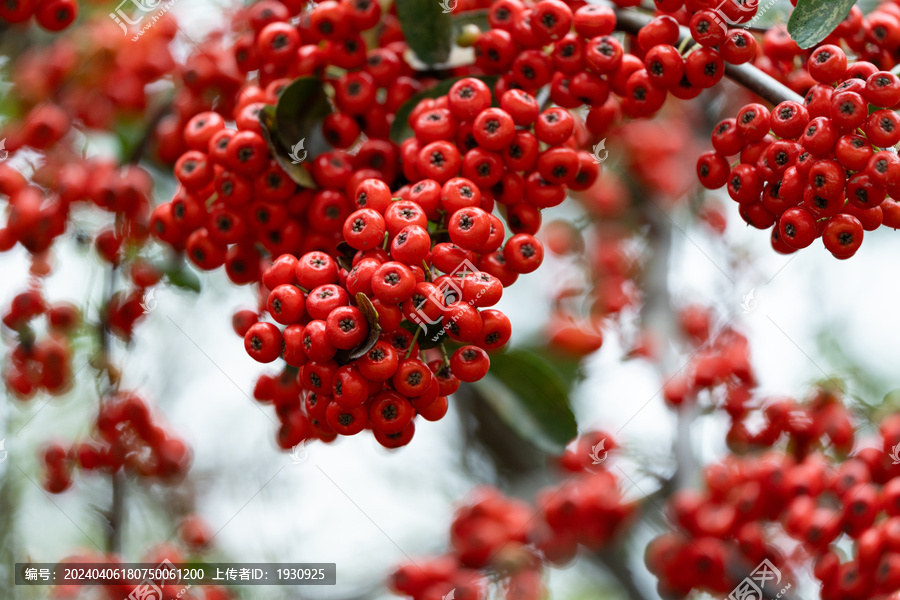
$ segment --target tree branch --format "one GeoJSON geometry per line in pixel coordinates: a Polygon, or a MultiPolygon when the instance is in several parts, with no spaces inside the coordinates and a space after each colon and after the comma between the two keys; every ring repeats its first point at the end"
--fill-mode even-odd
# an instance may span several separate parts
{"type": "MultiPolygon", "coordinates": [[[[725,76],[749,90],[774,105],[789,100],[802,103],[803,99],[800,95],[762,71],[750,64],[733,65],[725,63],[725,76]]],[[[646,25],[653,20],[653,16],[643,14],[633,10],[617,8],[607,2],[606,4],[615,10],[617,20],[616,29],[625,33],[636,34],[646,25]]],[[[680,26],[679,43],[691,37],[690,31],[687,27],[680,26]]]]}

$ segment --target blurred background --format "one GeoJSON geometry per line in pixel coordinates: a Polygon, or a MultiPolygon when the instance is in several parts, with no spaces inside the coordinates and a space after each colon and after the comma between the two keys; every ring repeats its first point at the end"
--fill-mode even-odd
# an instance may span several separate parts
{"type": "MultiPolygon", "coordinates": [[[[786,257],[771,251],[768,234],[745,226],[728,196],[701,192],[693,176],[697,150],[707,150],[710,124],[735,113],[745,96],[730,85],[692,106],[671,102],[662,116],[682,126],[633,136],[630,143],[611,135],[604,170],[629,183],[631,205],[644,217],[628,246],[643,275],[634,281],[636,301],[602,320],[603,346],[578,361],[548,342],[547,330],[562,290],[585,283],[583,255],[550,255],[543,266],[506,291],[499,307],[513,322],[512,347],[527,348],[572,366],[570,401],[580,432],[602,429],[623,446],[614,459],[623,472],[626,497],[650,495],[675,470],[680,438],[700,465],[725,455],[725,419],[715,413],[681,418],[664,403],[661,390],[668,377],[686,367],[691,354],[668,335],[682,307],[697,305],[714,309],[716,328],[728,325],[747,335],[761,395],[801,396],[813,383],[831,378],[845,382],[848,396],[862,407],[877,406],[899,383],[895,364],[900,351],[900,323],[893,306],[900,293],[895,257],[900,253],[900,234],[883,230],[868,235],[860,251],[849,261],[837,261],[819,245],[786,257]],[[644,152],[634,141],[653,139],[665,160],[650,166],[672,186],[648,185],[644,152]],[[658,359],[648,360],[632,352],[641,331],[657,335],[658,359]],[[726,217],[725,231],[717,231],[703,215],[711,210],[726,217]]],[[[231,284],[221,271],[198,273],[201,295],[170,286],[155,288],[155,306],[129,345],[113,339],[112,354],[122,367],[122,388],[141,390],[168,426],[191,445],[194,460],[185,481],[175,487],[127,481],[122,556],[135,563],[149,547],[172,539],[183,506],[202,516],[215,534],[209,560],[237,562],[336,562],[337,586],[298,588],[260,587],[234,589],[239,598],[391,598],[382,583],[398,563],[446,551],[453,511],[477,485],[496,485],[511,495],[527,498],[557,478],[532,440],[509,431],[474,390],[451,398],[449,415],[437,423],[423,423],[409,446],[387,452],[367,434],[306,447],[299,464],[273,442],[277,423],[272,410],[253,401],[253,385],[264,368],[248,357],[230,324],[233,311],[257,303],[253,290],[231,284]]],[[[97,509],[110,503],[110,482],[104,477],[77,477],[72,489],[52,497],[40,488],[39,449],[52,440],[73,441],[88,434],[98,391],[87,366],[90,353],[78,351],[74,359],[75,385],[66,395],[21,401],[10,398],[0,408],[0,437],[9,456],[0,464],[0,553],[6,574],[0,580],[2,598],[45,598],[46,588],[12,587],[8,573],[13,562],[50,561],[102,547],[106,534],[97,509]]],[[[104,269],[91,246],[80,243],[73,230],[53,248],[46,297],[72,301],[94,315],[103,295],[104,269]]],[[[552,598],[626,598],[608,568],[588,559],[549,573],[552,598]]],[[[190,52],[195,42],[222,24],[227,4],[195,0],[180,0],[172,9],[183,31],[176,39],[176,55],[190,52]]],[[[661,505],[645,504],[643,517],[628,539],[625,560],[647,598],[656,598],[655,581],[643,565],[643,546],[661,529],[661,505]]],[[[0,306],[6,307],[28,281],[28,254],[19,246],[0,255],[0,306]]],[[[570,202],[544,213],[545,224],[557,219],[576,226],[601,220],[586,201],[570,202]]],[[[117,139],[100,135],[83,140],[87,155],[117,152],[117,139]]],[[[170,175],[154,169],[156,201],[169,200],[175,187],[170,175]]],[[[605,235],[599,226],[580,231],[588,249],[605,235]]],[[[87,230],[100,217],[87,210],[79,216],[87,230]]],[[[766,14],[779,23],[786,1],[766,14]]],[[[18,154],[13,165],[27,168],[29,156],[18,154]]]]}

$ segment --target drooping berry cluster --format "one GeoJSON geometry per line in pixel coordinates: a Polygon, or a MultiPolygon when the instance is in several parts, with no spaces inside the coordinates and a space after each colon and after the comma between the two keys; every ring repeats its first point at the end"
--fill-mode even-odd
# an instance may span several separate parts
{"type": "Polygon", "coordinates": [[[41,390],[56,396],[71,388],[73,375],[72,362],[72,350],[69,337],[81,324],[81,313],[74,305],[63,302],[48,307],[39,289],[30,289],[15,295],[9,309],[3,316],[3,325],[16,332],[17,338],[10,351],[2,376],[5,387],[19,400],[27,400],[41,390]],[[40,316],[45,316],[47,335],[41,339],[33,321],[40,316]]]}
{"type": "Polygon", "coordinates": [[[539,600],[547,592],[541,577],[545,561],[554,565],[565,565],[575,557],[580,545],[594,552],[610,542],[615,534],[626,526],[635,509],[634,505],[623,500],[616,477],[605,469],[606,453],[615,447],[605,433],[593,432],[571,444],[559,462],[565,470],[576,475],[564,484],[548,488],[539,493],[533,506],[520,500],[506,497],[493,488],[482,488],[476,491],[472,500],[458,510],[450,529],[451,553],[439,558],[401,566],[390,578],[391,589],[414,600],[439,600],[453,590],[455,598],[470,600],[487,600],[492,584],[509,600],[539,600]],[[606,450],[600,450],[605,440],[609,444],[606,450]],[[591,459],[592,454],[602,460],[591,459]]]}
{"type": "Polygon", "coordinates": [[[166,430],[153,415],[144,400],[132,393],[119,392],[106,399],[99,410],[93,440],[75,443],[69,450],[59,444],[51,444],[44,451],[43,460],[45,467],[44,488],[53,493],[60,493],[72,485],[72,471],[78,467],[85,471],[95,471],[107,473],[122,471],[141,477],[154,478],[165,483],[175,482],[183,478],[190,465],[190,450],[183,441],[166,430]]]}
{"type": "Polygon", "coordinates": [[[772,227],[772,247],[785,254],[810,246],[818,237],[836,258],[849,258],[860,248],[864,231],[872,231],[883,225],[900,228],[900,206],[890,196],[898,196],[900,160],[891,148],[900,141],[900,117],[891,109],[900,103],[900,79],[888,71],[879,71],[872,63],[856,62],[848,67],[845,54],[838,46],[824,45],[812,52],[808,65],[810,74],[819,82],[808,92],[803,105],[787,100],[771,111],[757,103],[745,106],[735,119],[727,119],[718,125],[713,134],[714,151],[702,155],[698,163],[698,173],[704,186],[713,189],[727,184],[729,196],[740,204],[743,219],[760,230],[772,227]],[[739,154],[741,162],[732,168],[727,158],[739,154]]]}

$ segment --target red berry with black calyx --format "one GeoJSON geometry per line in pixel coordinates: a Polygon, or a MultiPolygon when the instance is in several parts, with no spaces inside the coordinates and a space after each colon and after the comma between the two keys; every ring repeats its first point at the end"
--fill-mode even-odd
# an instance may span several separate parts
{"type": "Polygon", "coordinates": [[[557,40],[568,34],[571,28],[573,19],[572,11],[567,4],[559,0],[542,0],[533,7],[530,19],[531,31],[544,43],[557,40]]]}
{"type": "Polygon", "coordinates": [[[337,282],[338,277],[337,266],[333,258],[326,253],[318,251],[314,251],[303,255],[298,261],[295,271],[298,284],[302,287],[308,290],[319,286],[337,282]]]}
{"type": "Polygon", "coordinates": [[[840,214],[827,221],[822,238],[825,246],[837,259],[845,259],[853,256],[862,244],[864,231],[862,226],[858,219],[850,215],[840,214]]]}
{"type": "Polygon", "coordinates": [[[810,75],[818,82],[824,84],[832,84],[842,80],[847,69],[847,57],[843,50],[837,46],[831,44],[820,46],[813,51],[808,60],[807,67],[810,75]]]}
{"type": "Polygon", "coordinates": [[[372,292],[379,300],[391,304],[399,304],[412,296],[417,282],[413,271],[406,265],[397,261],[390,261],[378,267],[373,274],[371,282],[372,292]]]}
{"type": "Polygon", "coordinates": [[[470,121],[483,111],[489,108],[491,104],[491,92],[489,87],[481,80],[474,78],[464,78],[453,84],[447,95],[448,107],[450,112],[459,122],[470,121]]]}
{"type": "Polygon", "coordinates": [[[566,141],[573,133],[575,124],[573,118],[569,112],[562,108],[552,107],[540,113],[534,126],[535,135],[539,141],[552,145],[559,145],[566,141]]]}
{"type": "Polygon", "coordinates": [[[326,335],[328,343],[338,349],[349,350],[355,348],[364,342],[369,332],[369,324],[364,314],[358,308],[350,306],[341,306],[331,311],[326,320],[326,335]]]}
{"type": "Polygon", "coordinates": [[[523,90],[513,89],[505,92],[500,99],[500,105],[501,109],[511,116],[516,125],[521,126],[529,126],[535,121],[540,113],[540,108],[534,96],[523,90]]]}
{"type": "Polygon", "coordinates": [[[689,27],[691,31],[691,37],[699,44],[705,47],[714,47],[719,45],[724,41],[727,30],[721,16],[712,10],[706,9],[695,12],[689,23],[689,27]]]}
{"type": "Polygon", "coordinates": [[[801,208],[791,208],[784,212],[779,220],[778,230],[781,240],[790,247],[794,249],[800,249],[805,248],[812,244],[817,236],[816,220],[810,212],[801,208]]]}
{"type": "Polygon", "coordinates": [[[244,341],[245,349],[251,357],[259,362],[266,363],[272,362],[282,355],[283,347],[283,340],[281,332],[276,326],[270,323],[256,323],[250,327],[244,337],[244,341]]]}
{"type": "Polygon", "coordinates": [[[468,382],[474,382],[483,378],[488,372],[490,365],[490,359],[485,350],[476,346],[468,345],[457,349],[450,358],[450,367],[453,375],[461,381],[468,382]]]}
{"type": "Polygon", "coordinates": [[[809,114],[806,108],[802,105],[793,101],[786,101],[777,105],[770,115],[770,124],[772,132],[777,136],[783,139],[796,139],[802,135],[809,120],[809,114]]]}
{"type": "Polygon", "coordinates": [[[368,424],[368,413],[365,407],[361,405],[350,409],[342,407],[338,402],[332,401],[327,407],[325,412],[327,425],[336,433],[340,435],[349,436],[355,435],[363,431],[368,424]]]}
{"type": "Polygon", "coordinates": [[[503,251],[503,256],[508,267],[513,271],[517,273],[529,273],[535,271],[543,261],[544,253],[543,245],[534,236],[527,234],[516,234],[507,241],[503,251]]]}
{"type": "Polygon", "coordinates": [[[383,391],[375,396],[369,405],[369,421],[375,430],[387,435],[400,433],[410,424],[415,415],[415,411],[407,398],[398,393],[391,391],[383,391]]]}
{"type": "Polygon", "coordinates": [[[352,213],[343,224],[343,236],[345,241],[356,250],[368,250],[382,244],[386,230],[385,221],[382,215],[373,209],[363,208],[352,213]]]}
{"type": "Polygon", "coordinates": [[[300,322],[306,314],[305,307],[305,298],[303,294],[296,286],[289,284],[284,284],[278,286],[270,292],[267,301],[267,308],[272,317],[279,323],[287,325],[300,322]]]}
{"type": "Polygon", "coordinates": [[[743,139],[753,142],[762,140],[770,131],[770,114],[767,108],[763,105],[754,103],[747,105],[740,110],[736,119],[736,124],[737,130],[743,139]]]}
{"type": "Polygon", "coordinates": [[[504,110],[497,108],[487,108],[479,113],[474,120],[472,133],[478,145],[488,150],[497,151],[505,149],[513,140],[515,136],[515,123],[510,115],[504,110]]]}
{"type": "Polygon", "coordinates": [[[432,384],[433,374],[426,364],[417,358],[406,358],[399,361],[397,369],[391,379],[395,390],[408,398],[413,398],[421,395],[425,393],[432,384]]]}

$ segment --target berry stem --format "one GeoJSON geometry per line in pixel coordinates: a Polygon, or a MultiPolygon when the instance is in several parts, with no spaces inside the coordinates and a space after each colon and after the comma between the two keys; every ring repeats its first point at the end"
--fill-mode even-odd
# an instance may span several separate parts
{"type": "Polygon", "coordinates": [[[417,328],[407,350],[405,357],[407,359],[409,358],[412,352],[413,348],[416,344],[422,328],[417,328]]]}

